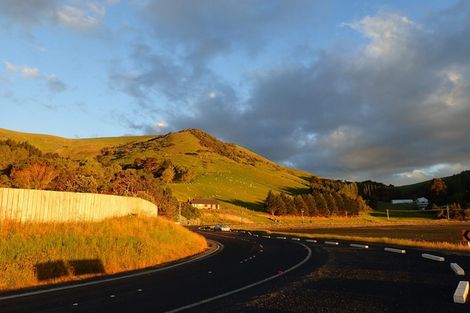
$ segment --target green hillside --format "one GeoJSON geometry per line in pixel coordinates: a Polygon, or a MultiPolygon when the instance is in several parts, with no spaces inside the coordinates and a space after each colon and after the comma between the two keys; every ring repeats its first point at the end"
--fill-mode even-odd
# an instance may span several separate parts
{"type": "MultiPolygon", "coordinates": [[[[447,194],[449,202],[461,202],[465,203],[470,201],[470,171],[462,171],[461,173],[446,177],[442,177],[442,179],[445,183],[447,187],[447,194]]],[[[425,196],[429,194],[429,189],[432,184],[433,180],[426,181],[414,184],[396,187],[402,197],[415,198],[419,196],[425,196]]]]}
{"type": "Polygon", "coordinates": [[[147,140],[154,136],[138,136],[116,137],[91,138],[79,139],[70,139],[56,136],[39,134],[25,133],[0,128],[0,140],[11,139],[20,142],[27,142],[38,148],[43,152],[48,153],[58,153],[58,154],[76,159],[94,157],[99,154],[102,148],[133,142],[147,140]]]}
{"type": "Polygon", "coordinates": [[[144,136],[105,138],[81,139],[68,139],[55,136],[23,133],[0,129],[0,139],[12,139],[16,141],[26,141],[39,148],[44,152],[53,152],[76,159],[94,158],[98,156],[105,161],[118,164],[124,167],[133,165],[136,159],[154,158],[161,161],[169,160],[175,165],[190,169],[195,176],[190,182],[169,184],[174,194],[179,200],[183,201],[196,197],[207,197],[219,199],[225,207],[245,207],[259,211],[262,207],[262,203],[269,190],[281,191],[293,193],[304,192],[309,188],[310,173],[283,167],[244,148],[236,145],[223,142],[199,130],[190,129],[158,136],[144,136]]]}

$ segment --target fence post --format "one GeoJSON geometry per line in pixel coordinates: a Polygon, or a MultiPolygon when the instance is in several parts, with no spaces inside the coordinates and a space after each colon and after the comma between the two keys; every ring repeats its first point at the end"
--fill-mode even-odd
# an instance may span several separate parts
{"type": "Polygon", "coordinates": [[[387,220],[389,220],[389,209],[386,209],[387,216],[387,220]]]}
{"type": "Polygon", "coordinates": [[[447,219],[450,220],[449,208],[448,204],[446,207],[447,213],[447,219]]]}

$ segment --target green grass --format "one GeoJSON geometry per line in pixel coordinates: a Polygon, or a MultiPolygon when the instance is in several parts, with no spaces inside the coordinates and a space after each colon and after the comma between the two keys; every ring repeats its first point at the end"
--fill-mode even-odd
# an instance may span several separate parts
{"type": "Polygon", "coordinates": [[[205,239],[180,226],[161,218],[127,217],[121,217],[94,223],[32,223],[0,222],[0,285],[0,290],[14,289],[41,284],[73,280],[96,275],[109,274],[143,268],[175,260],[202,252],[207,246],[205,239]]]}
{"type": "Polygon", "coordinates": [[[390,218],[399,219],[436,219],[436,212],[428,212],[419,210],[415,204],[406,204],[408,203],[400,204],[393,204],[389,202],[379,202],[376,210],[370,212],[370,216],[381,217],[387,217],[387,209],[390,218]]]}
{"type": "Polygon", "coordinates": [[[0,140],[11,139],[20,142],[26,141],[35,146],[45,153],[51,152],[76,159],[87,158],[93,157],[99,154],[102,148],[107,147],[114,146],[131,142],[147,140],[154,136],[134,136],[112,137],[95,138],[75,139],[71,139],[49,135],[18,132],[0,128],[0,140]]]}
{"type": "Polygon", "coordinates": [[[164,138],[169,145],[144,148],[145,142],[157,136],[147,136],[83,139],[68,139],[54,136],[23,133],[0,129],[0,139],[10,138],[19,141],[26,141],[46,152],[56,152],[61,155],[76,158],[92,158],[99,154],[101,148],[121,145],[128,150],[123,157],[113,161],[120,164],[129,164],[134,162],[135,158],[155,157],[160,160],[169,159],[175,164],[189,168],[197,175],[191,183],[175,183],[169,185],[177,198],[182,202],[197,197],[215,198],[220,201],[224,208],[237,210],[241,207],[256,211],[262,211],[262,204],[269,190],[297,193],[308,191],[308,179],[313,174],[283,167],[244,148],[237,146],[237,150],[258,160],[255,166],[241,162],[237,162],[212,151],[206,147],[202,146],[197,138],[189,130],[167,134],[164,138]]]}

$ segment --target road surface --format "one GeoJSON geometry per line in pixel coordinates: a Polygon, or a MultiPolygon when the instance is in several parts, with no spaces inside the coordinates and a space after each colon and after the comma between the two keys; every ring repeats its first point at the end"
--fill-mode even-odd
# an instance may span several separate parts
{"type": "Polygon", "coordinates": [[[231,312],[437,312],[469,312],[470,304],[454,304],[452,297],[459,280],[469,280],[469,275],[458,276],[450,270],[449,262],[455,262],[470,273],[470,257],[440,253],[446,260],[442,262],[421,258],[421,252],[437,253],[408,248],[404,254],[384,251],[384,245],[371,245],[367,248],[351,247],[348,242],[338,242],[338,245],[325,244],[323,240],[316,243],[310,242],[303,238],[274,236],[266,239],[261,233],[219,232],[199,231],[207,238],[220,243],[219,250],[210,256],[163,270],[151,272],[134,272],[131,277],[118,276],[107,280],[96,279],[80,285],[70,284],[29,290],[22,293],[0,293],[0,312],[36,313],[43,312],[231,312]]]}

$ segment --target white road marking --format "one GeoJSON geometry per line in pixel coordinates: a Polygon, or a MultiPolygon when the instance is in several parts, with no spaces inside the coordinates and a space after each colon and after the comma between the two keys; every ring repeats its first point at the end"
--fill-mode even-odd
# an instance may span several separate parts
{"type": "Polygon", "coordinates": [[[286,240],[286,237],[280,236],[281,237],[276,237],[276,239],[286,240]]]}
{"type": "Polygon", "coordinates": [[[339,245],[339,242],[331,241],[326,241],[323,243],[330,245],[339,245]]]}
{"type": "Polygon", "coordinates": [[[71,304],[74,306],[78,306],[80,304],[76,303],[71,304]]]}
{"type": "Polygon", "coordinates": [[[265,235],[266,236],[261,236],[264,238],[271,238],[271,236],[265,235]]]}
{"type": "Polygon", "coordinates": [[[462,267],[461,267],[456,263],[450,263],[450,266],[453,271],[458,275],[461,276],[465,276],[465,272],[462,267]]]}
{"type": "Polygon", "coordinates": [[[234,294],[264,283],[270,281],[287,273],[301,266],[305,263],[310,259],[312,254],[312,250],[304,244],[298,243],[306,248],[307,252],[307,256],[300,262],[288,269],[284,271],[272,276],[262,280],[245,286],[213,297],[191,304],[184,306],[165,312],[166,313],[174,313],[199,306],[200,305],[214,301],[234,294]]]}
{"type": "Polygon", "coordinates": [[[264,250],[259,250],[260,253],[263,253],[264,250]]]}
{"type": "Polygon", "coordinates": [[[433,255],[431,254],[423,253],[420,255],[424,258],[436,261],[440,261],[441,262],[445,261],[445,258],[440,256],[433,255]]]}
{"type": "Polygon", "coordinates": [[[369,247],[368,245],[360,244],[350,244],[351,247],[361,248],[368,249],[369,247]]]}
{"type": "Polygon", "coordinates": [[[317,243],[317,240],[311,239],[306,239],[306,242],[317,243]]]}
{"type": "Polygon", "coordinates": [[[109,298],[115,298],[117,296],[113,294],[109,296],[111,297],[109,298]]]}
{"type": "Polygon", "coordinates": [[[299,238],[291,238],[291,240],[297,241],[301,241],[300,240],[299,238]]]}
{"type": "Polygon", "coordinates": [[[141,271],[136,273],[121,276],[117,277],[106,278],[94,281],[79,283],[72,285],[65,286],[52,288],[28,292],[12,295],[0,297],[0,301],[24,297],[55,292],[69,289],[73,289],[88,286],[96,285],[113,281],[117,281],[130,278],[135,277],[146,275],[162,271],[181,266],[182,265],[198,261],[214,256],[222,251],[225,245],[215,241],[211,241],[217,245],[217,249],[209,254],[204,254],[189,260],[174,264],[163,267],[141,271]]]}
{"type": "Polygon", "coordinates": [[[259,247],[262,249],[265,247],[261,244],[259,244],[259,247]]]}
{"type": "Polygon", "coordinates": [[[136,290],[139,292],[142,292],[144,290],[140,288],[136,290]]]}
{"type": "Polygon", "coordinates": [[[458,303],[463,304],[465,303],[469,292],[469,282],[467,281],[460,281],[454,293],[453,297],[454,303],[458,303]]]}
{"type": "Polygon", "coordinates": [[[392,252],[396,253],[405,254],[406,252],[406,250],[393,248],[386,247],[385,249],[384,247],[384,251],[392,252]]]}
{"type": "Polygon", "coordinates": [[[208,274],[212,274],[212,271],[208,271],[208,274]]]}

